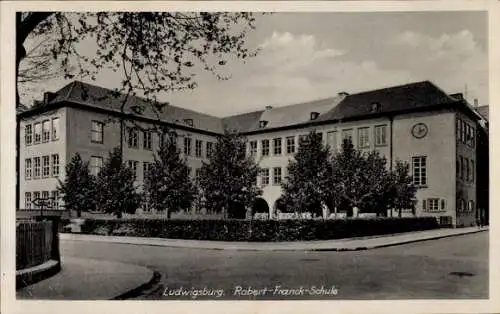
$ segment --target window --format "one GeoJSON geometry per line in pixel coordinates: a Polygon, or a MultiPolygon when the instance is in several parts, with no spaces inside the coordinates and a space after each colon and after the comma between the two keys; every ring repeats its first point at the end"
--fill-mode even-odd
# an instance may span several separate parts
{"type": "Polygon", "coordinates": [[[34,124],[34,144],[37,144],[41,142],[41,131],[42,133],[41,126],[41,122],[40,124],[39,122],[34,124]]]}
{"type": "Polygon", "coordinates": [[[456,173],[457,179],[460,178],[461,174],[461,167],[460,158],[457,158],[456,163],[456,173]]]}
{"type": "Polygon", "coordinates": [[[41,158],[39,157],[35,157],[34,160],[34,178],[39,178],[41,174],[41,158]]]}
{"type": "Polygon", "coordinates": [[[465,163],[466,171],[465,180],[468,181],[470,180],[470,170],[469,159],[467,158],[465,158],[465,163]]]}
{"type": "Polygon", "coordinates": [[[427,208],[423,210],[431,212],[439,211],[439,199],[437,198],[431,198],[427,199],[427,208]]]}
{"type": "Polygon", "coordinates": [[[310,120],[316,120],[318,118],[319,114],[318,112],[311,112],[310,115],[310,120]]]}
{"type": "Polygon", "coordinates": [[[459,160],[460,160],[461,169],[460,174],[460,179],[464,179],[465,169],[464,160],[463,156],[460,156],[459,160]]]}
{"type": "Polygon", "coordinates": [[[273,141],[273,154],[276,156],[278,156],[282,154],[282,138],[274,138],[273,141]]]}
{"type": "Polygon", "coordinates": [[[326,144],[333,150],[337,149],[337,131],[329,131],[331,132],[327,132],[326,144]]]}
{"type": "Polygon", "coordinates": [[[378,146],[382,146],[387,145],[387,139],[386,135],[387,131],[387,126],[385,125],[377,125],[379,126],[375,126],[375,145],[378,146]]]}
{"type": "Polygon", "coordinates": [[[209,158],[212,153],[213,149],[213,147],[214,143],[212,142],[208,142],[207,140],[206,145],[206,157],[209,158]]]}
{"type": "Polygon", "coordinates": [[[470,160],[471,166],[471,182],[474,182],[475,178],[475,164],[474,160],[470,160]]]}
{"type": "Polygon", "coordinates": [[[56,177],[57,176],[59,175],[59,155],[57,154],[53,154],[52,157],[52,176],[56,177]]]}
{"type": "Polygon", "coordinates": [[[469,212],[473,212],[474,210],[474,202],[473,200],[469,200],[468,204],[468,208],[467,208],[469,212]]]}
{"type": "Polygon", "coordinates": [[[201,174],[201,168],[197,168],[195,171],[195,176],[197,179],[200,178],[201,174]]]}
{"type": "MultiPolygon", "coordinates": [[[[40,199],[40,192],[36,191],[37,192],[33,192],[33,201],[40,199]]],[[[37,208],[39,207],[35,204],[33,204],[33,208],[37,208]]]]}
{"type": "Polygon", "coordinates": [[[50,120],[46,120],[42,122],[42,142],[48,142],[50,139],[50,120]]]}
{"type": "Polygon", "coordinates": [[[148,175],[149,171],[151,168],[151,163],[149,162],[143,162],[143,179],[145,179],[148,175]]]}
{"type": "Polygon", "coordinates": [[[265,139],[267,140],[262,140],[261,145],[262,143],[262,156],[269,156],[269,140],[265,139]]]}
{"type": "Polygon", "coordinates": [[[32,197],[31,192],[25,192],[25,207],[26,209],[30,209],[31,207],[31,202],[32,200],[31,195],[32,197]]]}
{"type": "Polygon", "coordinates": [[[33,134],[32,125],[30,124],[25,126],[25,144],[27,145],[31,145],[32,143],[33,138],[33,134]]]}
{"type": "Polygon", "coordinates": [[[358,142],[359,148],[367,148],[370,146],[369,137],[369,129],[368,127],[364,127],[362,128],[358,128],[358,142]]]}
{"type": "Polygon", "coordinates": [[[171,144],[172,142],[175,146],[176,148],[177,146],[177,134],[171,134],[173,133],[169,134],[169,140],[171,144]]]}
{"type": "Polygon", "coordinates": [[[342,130],[342,141],[349,140],[354,144],[353,139],[353,130],[351,129],[346,129],[342,130]]]}
{"type": "Polygon", "coordinates": [[[46,200],[49,199],[49,191],[42,191],[41,195],[42,199],[46,200]]]}
{"type": "Polygon", "coordinates": [[[295,136],[291,136],[286,138],[287,152],[287,154],[294,154],[295,152],[295,136]]]}
{"type": "Polygon", "coordinates": [[[90,161],[90,170],[92,175],[97,176],[101,170],[103,166],[103,158],[98,156],[91,156],[90,161]]]}
{"type": "Polygon", "coordinates": [[[52,140],[58,140],[59,138],[59,118],[53,118],[52,121],[52,140]]]}
{"type": "Polygon", "coordinates": [[[475,146],[476,131],[473,127],[471,130],[471,147],[474,148],[475,146]]]}
{"type": "Polygon", "coordinates": [[[152,148],[152,133],[149,131],[144,131],[143,134],[143,148],[147,150],[151,150],[152,148]]]}
{"type": "Polygon", "coordinates": [[[273,170],[273,184],[276,185],[280,185],[282,181],[282,168],[280,167],[275,167],[273,170]]]}
{"type": "Polygon", "coordinates": [[[28,158],[29,159],[25,159],[25,178],[27,179],[31,179],[32,175],[32,159],[28,158]]]}
{"type": "Polygon", "coordinates": [[[55,190],[56,191],[51,191],[52,205],[53,203],[52,207],[55,209],[59,209],[59,191],[55,190]]]}
{"type": "Polygon", "coordinates": [[[257,141],[250,141],[249,144],[250,146],[249,151],[251,156],[256,156],[257,154],[257,141]]]}
{"type": "Polygon", "coordinates": [[[42,176],[44,177],[48,177],[50,174],[50,160],[49,156],[42,156],[42,166],[43,164],[42,171],[42,176]]]}
{"type": "Polygon", "coordinates": [[[96,121],[92,121],[91,124],[91,142],[96,143],[103,143],[103,128],[104,124],[102,122],[96,121]]]}
{"type": "Polygon", "coordinates": [[[159,135],[159,147],[162,147],[165,143],[166,134],[162,133],[157,134],[159,135]]]}
{"type": "Polygon", "coordinates": [[[427,185],[427,180],[426,171],[427,166],[426,159],[428,157],[422,156],[418,156],[420,157],[413,157],[412,159],[413,171],[413,178],[414,184],[418,186],[422,186],[427,185]]]}
{"type": "Polygon", "coordinates": [[[187,173],[188,177],[190,177],[192,173],[192,168],[191,167],[187,167],[187,173]]]}
{"type": "Polygon", "coordinates": [[[441,199],[440,202],[440,208],[443,212],[446,208],[446,201],[445,199],[441,199]]]}
{"type": "Polygon", "coordinates": [[[459,142],[462,142],[463,140],[462,135],[463,123],[461,119],[458,119],[457,122],[457,134],[459,142]]]}
{"type": "Polygon", "coordinates": [[[196,157],[201,158],[202,156],[202,144],[203,144],[202,140],[196,140],[195,143],[195,153],[196,157]]]}
{"type": "Polygon", "coordinates": [[[466,140],[466,126],[467,126],[465,122],[463,121],[462,122],[461,138],[462,140],[461,142],[465,144],[466,140]]]}
{"type": "Polygon", "coordinates": [[[131,170],[133,174],[135,180],[136,178],[137,180],[137,171],[138,161],[130,160],[128,162],[128,166],[131,170]]]}
{"type": "Polygon", "coordinates": [[[192,151],[191,144],[191,138],[189,137],[184,137],[184,153],[186,156],[190,156],[191,154],[191,149],[192,151]]]}
{"type": "Polygon", "coordinates": [[[267,168],[263,168],[262,171],[262,177],[261,182],[263,186],[269,184],[269,169],[267,168]]]}
{"type": "Polygon", "coordinates": [[[139,134],[137,129],[135,128],[129,128],[128,137],[128,144],[129,148],[138,148],[138,142],[139,134]]]}

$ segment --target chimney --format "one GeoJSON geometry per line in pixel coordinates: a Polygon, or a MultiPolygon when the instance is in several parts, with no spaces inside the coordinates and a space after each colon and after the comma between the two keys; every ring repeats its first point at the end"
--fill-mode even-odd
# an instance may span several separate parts
{"type": "Polygon", "coordinates": [[[478,107],[479,105],[478,100],[476,97],[474,100],[474,107],[478,107]]]}
{"type": "Polygon", "coordinates": [[[46,105],[55,98],[56,94],[56,93],[49,92],[45,92],[44,95],[43,104],[46,105]]]}
{"type": "Polygon", "coordinates": [[[342,91],[337,94],[340,96],[344,96],[342,97],[349,96],[349,93],[345,92],[346,91],[342,91]]]}
{"type": "Polygon", "coordinates": [[[265,106],[266,111],[267,110],[271,110],[273,107],[270,105],[266,105],[268,106],[265,106]]]}

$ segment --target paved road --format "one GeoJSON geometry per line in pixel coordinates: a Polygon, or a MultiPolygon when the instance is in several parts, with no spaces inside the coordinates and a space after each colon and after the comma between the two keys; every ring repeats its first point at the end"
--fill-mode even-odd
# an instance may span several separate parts
{"type": "Polygon", "coordinates": [[[221,299],[410,299],[479,299],[488,298],[488,231],[474,234],[365,251],[347,252],[255,252],[189,249],[73,241],[61,241],[63,255],[117,261],[145,266],[160,271],[163,275],[162,286],[157,292],[140,297],[144,299],[192,299],[192,294],[213,293],[209,297],[198,296],[197,299],[217,299],[217,293],[223,292],[221,299]],[[180,287],[186,296],[165,296],[169,293],[180,294],[180,287]]]}

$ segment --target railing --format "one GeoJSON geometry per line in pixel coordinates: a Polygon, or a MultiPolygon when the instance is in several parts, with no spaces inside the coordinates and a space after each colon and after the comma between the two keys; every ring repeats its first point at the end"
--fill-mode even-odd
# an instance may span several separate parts
{"type": "Polygon", "coordinates": [[[16,228],[16,270],[25,269],[42,264],[58,256],[58,252],[53,252],[58,249],[57,239],[55,239],[54,227],[54,221],[18,221],[16,228]]]}

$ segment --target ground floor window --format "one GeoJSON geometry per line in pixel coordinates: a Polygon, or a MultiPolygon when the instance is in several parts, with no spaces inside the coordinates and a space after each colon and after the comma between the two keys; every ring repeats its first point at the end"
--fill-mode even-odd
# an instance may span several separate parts
{"type": "Polygon", "coordinates": [[[25,195],[25,207],[26,209],[30,209],[31,207],[31,202],[32,200],[31,195],[32,197],[31,192],[26,192],[25,195]]]}

